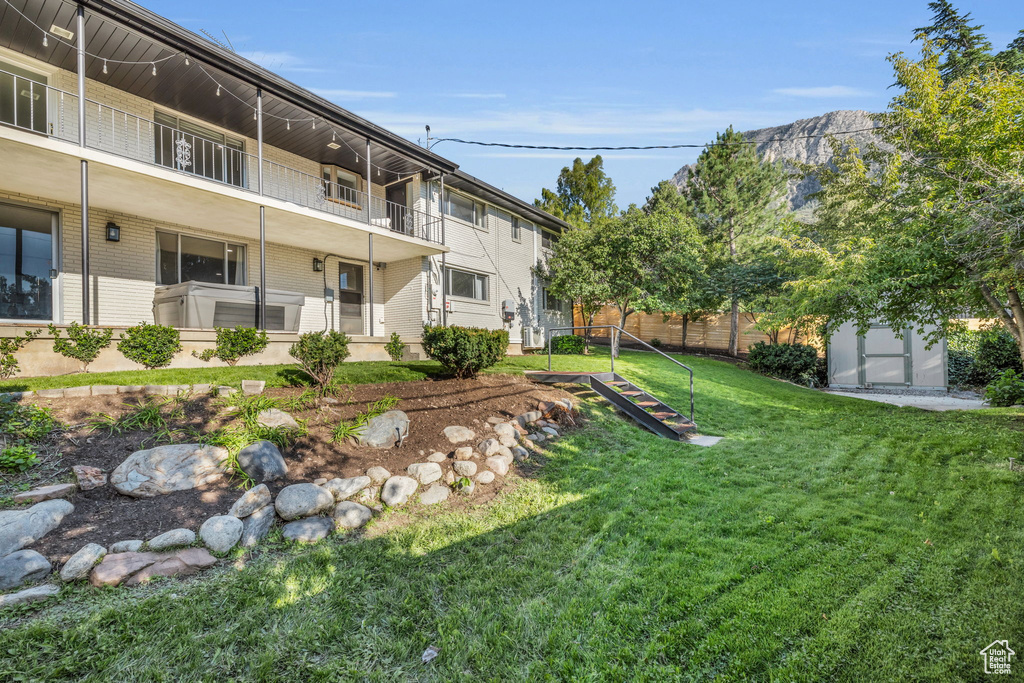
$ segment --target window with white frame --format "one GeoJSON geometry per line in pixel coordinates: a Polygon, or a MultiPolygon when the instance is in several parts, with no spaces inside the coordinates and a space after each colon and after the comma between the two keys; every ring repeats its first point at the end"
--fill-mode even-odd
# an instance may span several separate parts
{"type": "Polygon", "coordinates": [[[226,135],[222,132],[178,116],[157,110],[154,114],[154,159],[157,164],[240,187],[245,187],[246,163],[243,140],[226,135]]]}
{"type": "Polygon", "coordinates": [[[361,206],[360,197],[360,184],[361,180],[360,175],[334,165],[322,165],[322,175],[324,183],[325,195],[328,199],[346,203],[357,206],[361,206]]]}
{"type": "Polygon", "coordinates": [[[554,245],[558,242],[559,236],[556,232],[547,229],[543,229],[541,235],[541,247],[548,249],[553,249],[554,245]]]}
{"type": "Polygon", "coordinates": [[[47,133],[47,77],[43,74],[8,61],[0,61],[0,123],[8,124],[42,133],[47,133]]]}
{"type": "Polygon", "coordinates": [[[183,234],[157,231],[157,284],[164,285],[193,281],[242,285],[246,284],[246,250],[244,245],[183,234]]]}
{"type": "Polygon", "coordinates": [[[445,213],[452,217],[466,222],[480,228],[485,228],[486,206],[482,203],[462,194],[446,191],[445,202],[445,213]]]}
{"type": "Polygon", "coordinates": [[[512,216],[511,239],[516,242],[521,242],[522,236],[522,230],[524,225],[529,226],[529,223],[527,223],[516,216],[512,216]]]}
{"type": "Polygon", "coordinates": [[[543,306],[545,311],[562,313],[563,314],[567,312],[569,307],[567,301],[554,296],[548,288],[544,286],[543,291],[543,306]]]}
{"type": "Polygon", "coordinates": [[[489,300],[489,278],[485,275],[450,268],[446,269],[446,277],[447,295],[452,296],[485,301],[489,300]]]}

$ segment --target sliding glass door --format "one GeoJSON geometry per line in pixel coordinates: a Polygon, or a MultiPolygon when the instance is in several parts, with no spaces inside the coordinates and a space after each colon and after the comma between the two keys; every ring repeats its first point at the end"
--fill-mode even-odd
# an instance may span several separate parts
{"type": "Polygon", "coordinates": [[[19,321],[53,321],[54,297],[56,214],[31,208],[4,204],[0,204],[0,320],[19,321]]]}

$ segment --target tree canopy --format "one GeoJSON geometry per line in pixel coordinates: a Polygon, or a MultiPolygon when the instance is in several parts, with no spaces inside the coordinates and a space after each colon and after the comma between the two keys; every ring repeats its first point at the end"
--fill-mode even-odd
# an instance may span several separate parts
{"type": "Polygon", "coordinates": [[[571,167],[563,167],[557,180],[557,189],[553,191],[543,187],[541,192],[542,197],[534,201],[535,205],[553,215],[575,226],[592,225],[601,220],[614,216],[618,212],[614,202],[615,186],[603,167],[603,159],[599,154],[586,163],[580,158],[576,158],[571,167]]]}

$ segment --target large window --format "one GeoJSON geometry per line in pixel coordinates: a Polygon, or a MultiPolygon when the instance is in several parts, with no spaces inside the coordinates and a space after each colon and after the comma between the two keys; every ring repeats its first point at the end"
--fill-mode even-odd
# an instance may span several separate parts
{"type": "Polygon", "coordinates": [[[336,166],[325,164],[322,168],[322,174],[324,185],[325,195],[328,200],[347,204],[356,208],[361,207],[359,190],[360,186],[360,177],[356,174],[336,166]]]}
{"type": "Polygon", "coordinates": [[[568,303],[566,300],[555,297],[546,286],[543,290],[543,306],[546,311],[562,313],[563,314],[567,312],[569,308],[568,303]]]}
{"type": "Polygon", "coordinates": [[[229,137],[217,131],[181,118],[158,111],[154,116],[157,126],[154,132],[155,162],[160,165],[241,187],[245,181],[245,162],[244,145],[242,140],[229,137]]]}
{"type": "Polygon", "coordinates": [[[480,228],[485,228],[485,222],[486,208],[484,204],[467,196],[451,192],[446,192],[445,205],[445,211],[448,215],[471,224],[480,228]]]}
{"type": "Polygon", "coordinates": [[[246,257],[244,245],[173,233],[157,232],[157,249],[158,253],[157,284],[165,285],[191,281],[245,285],[246,257]]]}
{"type": "Polygon", "coordinates": [[[49,321],[53,317],[53,289],[52,285],[55,217],[53,213],[22,207],[0,204],[0,319],[49,321]]]}
{"type": "Polygon", "coordinates": [[[43,133],[47,133],[47,77],[8,62],[0,61],[0,122],[21,128],[43,133]]]}
{"type": "Polygon", "coordinates": [[[541,244],[543,248],[549,249],[553,249],[559,238],[558,233],[545,229],[541,232],[541,244]]]}
{"type": "Polygon", "coordinates": [[[488,276],[449,268],[447,272],[447,294],[451,296],[487,301],[489,296],[488,276]]]}

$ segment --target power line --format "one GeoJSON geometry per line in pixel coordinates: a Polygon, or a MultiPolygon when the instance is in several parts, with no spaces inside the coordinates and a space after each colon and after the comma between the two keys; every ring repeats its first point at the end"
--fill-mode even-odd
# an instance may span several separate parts
{"type": "Polygon", "coordinates": [[[435,138],[430,148],[441,142],[451,142],[468,145],[522,149],[568,151],[614,151],[637,150],[663,150],[689,148],[703,148],[723,145],[760,144],[768,142],[787,142],[799,139],[819,138],[828,136],[849,135],[857,133],[877,130],[877,125],[873,127],[826,133],[820,133],[781,138],[771,138],[759,140],[754,139],[730,142],[718,141],[700,144],[690,143],[683,143],[666,145],[628,146],[558,146],[517,144],[468,140],[453,138],[435,138]]]}

